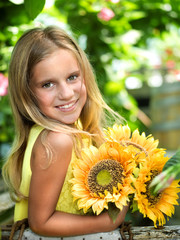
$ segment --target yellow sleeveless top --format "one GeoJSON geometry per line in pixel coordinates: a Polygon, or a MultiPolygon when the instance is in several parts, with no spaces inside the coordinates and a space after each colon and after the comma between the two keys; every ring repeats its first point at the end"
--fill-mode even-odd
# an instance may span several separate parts
{"type": "MultiPolygon", "coordinates": [[[[40,126],[36,125],[34,125],[31,130],[30,132],[28,141],[24,157],[22,169],[22,178],[20,186],[20,191],[24,196],[28,197],[29,195],[29,190],[32,172],[31,171],[30,162],[32,150],[35,142],[37,138],[44,128],[40,126]]],[[[69,180],[73,177],[72,168],[73,162],[75,161],[76,157],[76,156],[73,150],[71,161],[69,165],[61,192],[56,206],[56,210],[75,214],[83,214],[82,210],[78,210],[77,204],[73,201],[73,197],[71,193],[71,183],[69,183],[69,180]]],[[[16,203],[15,205],[14,216],[14,221],[18,221],[28,217],[28,200],[20,200],[22,201],[16,203]]]]}

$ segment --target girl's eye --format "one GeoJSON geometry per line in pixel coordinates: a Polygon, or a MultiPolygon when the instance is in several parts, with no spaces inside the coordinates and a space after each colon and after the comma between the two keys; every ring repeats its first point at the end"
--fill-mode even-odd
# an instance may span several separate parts
{"type": "Polygon", "coordinates": [[[73,75],[71,76],[66,80],[71,81],[76,80],[78,76],[77,75],[73,75]]]}
{"type": "Polygon", "coordinates": [[[49,88],[53,86],[53,83],[50,82],[46,82],[48,83],[43,84],[43,88],[49,88]]]}

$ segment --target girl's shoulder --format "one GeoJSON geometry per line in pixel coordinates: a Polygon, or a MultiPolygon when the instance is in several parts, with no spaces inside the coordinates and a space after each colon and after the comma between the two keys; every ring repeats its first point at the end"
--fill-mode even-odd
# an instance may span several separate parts
{"type": "Polygon", "coordinates": [[[54,162],[61,164],[66,160],[68,162],[70,161],[72,152],[73,150],[73,141],[71,136],[67,134],[56,132],[50,131],[46,130],[48,131],[42,131],[38,137],[33,147],[32,155],[31,156],[31,166],[44,166],[53,159],[53,163],[54,162]]]}
{"type": "Polygon", "coordinates": [[[71,136],[67,134],[58,132],[50,131],[48,131],[45,141],[53,147],[56,148],[72,148],[73,146],[73,141],[71,136]]]}
{"type": "Polygon", "coordinates": [[[41,145],[48,145],[52,147],[53,148],[59,148],[57,149],[64,148],[71,148],[73,147],[73,143],[72,136],[68,134],[60,132],[56,132],[54,131],[48,130],[36,124],[31,128],[29,139],[35,139],[35,143],[34,147],[38,147],[41,145]]]}

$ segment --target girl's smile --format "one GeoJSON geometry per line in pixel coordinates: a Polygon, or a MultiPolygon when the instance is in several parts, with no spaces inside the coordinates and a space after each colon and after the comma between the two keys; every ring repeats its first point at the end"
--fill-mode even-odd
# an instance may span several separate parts
{"type": "Polygon", "coordinates": [[[46,58],[40,62],[34,67],[32,76],[30,86],[37,99],[38,105],[42,113],[48,117],[56,120],[61,122],[65,124],[71,124],[75,122],[79,117],[86,101],[87,96],[86,89],[83,77],[81,71],[80,67],[75,57],[69,50],[59,49],[46,58]]]}
{"type": "Polygon", "coordinates": [[[70,111],[73,106],[75,106],[75,103],[77,102],[73,102],[65,105],[57,106],[63,111],[70,111]]]}

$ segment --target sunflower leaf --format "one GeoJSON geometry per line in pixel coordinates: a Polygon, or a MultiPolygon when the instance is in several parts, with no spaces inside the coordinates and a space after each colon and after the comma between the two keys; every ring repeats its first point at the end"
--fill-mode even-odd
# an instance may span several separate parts
{"type": "Polygon", "coordinates": [[[120,209],[116,207],[114,203],[108,203],[108,213],[114,224],[120,211],[120,209]]]}
{"type": "Polygon", "coordinates": [[[172,166],[177,165],[175,164],[180,164],[180,148],[166,163],[163,169],[163,171],[172,166]]]}
{"type": "Polygon", "coordinates": [[[137,202],[133,199],[132,204],[130,206],[131,212],[133,213],[139,210],[138,207],[138,206],[137,202]]]}

